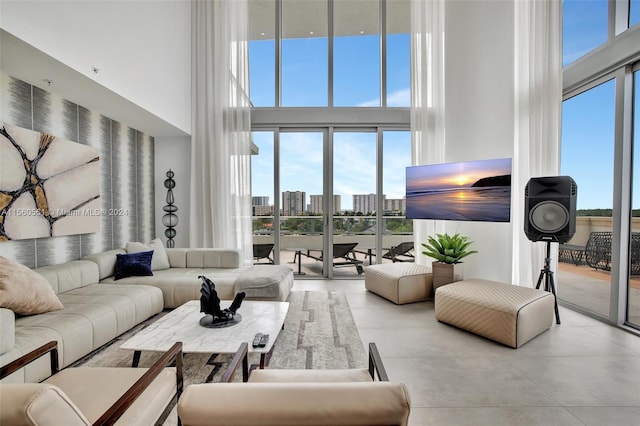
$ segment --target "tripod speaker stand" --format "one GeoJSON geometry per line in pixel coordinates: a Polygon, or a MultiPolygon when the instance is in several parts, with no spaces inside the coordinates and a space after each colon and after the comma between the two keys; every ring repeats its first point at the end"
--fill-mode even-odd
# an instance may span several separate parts
{"type": "Polygon", "coordinates": [[[544,291],[551,292],[554,296],[554,304],[556,321],[557,325],[561,323],[560,319],[554,280],[553,276],[553,272],[550,267],[550,260],[551,262],[550,253],[551,241],[546,241],[546,254],[544,267],[541,271],[537,282],[536,289],[539,289],[544,278],[544,291]]]}

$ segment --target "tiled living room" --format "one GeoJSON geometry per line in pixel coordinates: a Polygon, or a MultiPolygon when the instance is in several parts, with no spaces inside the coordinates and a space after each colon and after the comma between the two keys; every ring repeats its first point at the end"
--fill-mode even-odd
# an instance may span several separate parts
{"type": "Polygon", "coordinates": [[[640,128],[640,3],[635,0],[455,0],[228,0],[40,1],[0,0],[0,389],[0,425],[10,424],[185,424],[614,425],[640,425],[640,303],[638,279],[640,228],[634,138],[640,128]],[[435,301],[435,260],[423,253],[422,243],[439,233],[468,235],[473,242],[456,283],[442,285],[435,301]],[[408,180],[413,165],[452,168],[487,162],[510,166],[480,177],[459,171],[415,189],[408,180]],[[536,213],[530,182],[543,176],[573,178],[570,194],[546,195],[536,213]],[[557,297],[534,288],[549,240],[557,297]],[[40,357],[25,367],[23,356],[38,347],[40,357]],[[255,246],[267,244],[271,250],[256,259],[255,246]],[[604,236],[607,244],[592,246],[593,236],[604,236]],[[427,194],[434,203],[414,204],[427,194]],[[370,376],[367,356],[377,368],[370,376]],[[568,262],[557,250],[572,252],[568,262]]]}
{"type": "Polygon", "coordinates": [[[376,341],[389,376],[408,385],[411,398],[410,425],[636,425],[640,414],[638,391],[640,340],[637,336],[568,309],[560,307],[561,325],[554,324],[550,329],[516,350],[440,322],[435,319],[432,301],[397,305],[364,290],[360,280],[310,280],[296,282],[293,290],[320,290],[345,292],[363,344],[376,341]]]}

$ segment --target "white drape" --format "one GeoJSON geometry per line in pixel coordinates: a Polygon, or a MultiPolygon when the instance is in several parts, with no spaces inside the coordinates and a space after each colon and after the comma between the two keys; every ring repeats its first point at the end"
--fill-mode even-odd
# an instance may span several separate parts
{"type": "Polygon", "coordinates": [[[513,189],[512,214],[513,238],[512,277],[514,283],[522,285],[534,285],[544,262],[544,243],[531,243],[524,234],[524,189],[530,177],[550,176],[559,174],[559,146],[561,127],[562,89],[561,34],[562,28],[562,2],[558,0],[520,0],[515,2],[514,50],[515,120],[514,132],[515,140],[514,147],[512,185],[513,189]]]}
{"type": "Polygon", "coordinates": [[[242,249],[247,263],[252,257],[251,234],[250,151],[250,108],[248,90],[248,52],[247,29],[248,14],[246,0],[193,0],[192,5],[192,111],[191,192],[189,237],[191,247],[218,247],[242,249]]]}
{"type": "MultiPolygon", "coordinates": [[[[444,0],[411,0],[411,124],[412,146],[412,164],[417,165],[424,164],[443,163],[445,159],[445,7],[444,0]]],[[[422,251],[421,243],[426,236],[445,231],[443,226],[435,221],[421,220],[414,222],[414,244],[418,252],[422,251]]],[[[424,264],[432,262],[424,256],[417,256],[416,263],[424,264]]]]}

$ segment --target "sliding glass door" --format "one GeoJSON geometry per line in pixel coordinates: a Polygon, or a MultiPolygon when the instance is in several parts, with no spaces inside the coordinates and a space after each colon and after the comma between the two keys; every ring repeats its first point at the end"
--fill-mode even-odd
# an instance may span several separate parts
{"type": "Polygon", "coordinates": [[[281,129],[253,133],[254,151],[252,158],[252,185],[254,244],[256,252],[273,248],[272,256],[265,258],[254,258],[255,263],[276,263],[290,266],[298,277],[362,278],[363,267],[369,264],[392,261],[382,255],[395,245],[413,242],[412,221],[405,220],[405,168],[411,164],[410,132],[406,131],[386,131],[376,128],[351,130],[330,128],[320,129],[281,129]]]}
{"type": "Polygon", "coordinates": [[[640,328],[640,70],[636,70],[633,74],[634,89],[633,122],[633,156],[632,179],[632,201],[629,270],[629,276],[627,290],[627,322],[635,327],[640,328]]]}
{"type": "Polygon", "coordinates": [[[378,196],[376,183],[377,179],[377,132],[373,130],[368,132],[360,131],[334,131],[333,136],[333,176],[332,181],[334,205],[332,223],[333,276],[352,276],[363,272],[363,262],[371,263],[376,250],[378,196]]]}
{"type": "Polygon", "coordinates": [[[566,258],[559,264],[557,292],[560,299],[604,317],[609,317],[612,279],[611,274],[612,264],[613,224],[612,220],[613,202],[614,173],[615,80],[611,79],[564,101],[562,113],[563,118],[562,131],[561,174],[571,176],[576,182],[578,187],[576,225],[576,234],[567,244],[585,249],[577,256],[566,258]]]}
{"type": "Polygon", "coordinates": [[[327,131],[296,131],[280,131],[278,166],[279,164],[279,187],[281,196],[279,245],[282,258],[295,266],[294,272],[311,276],[323,276],[322,252],[324,245],[324,228],[323,211],[314,201],[324,193],[324,164],[323,157],[327,131]]]}

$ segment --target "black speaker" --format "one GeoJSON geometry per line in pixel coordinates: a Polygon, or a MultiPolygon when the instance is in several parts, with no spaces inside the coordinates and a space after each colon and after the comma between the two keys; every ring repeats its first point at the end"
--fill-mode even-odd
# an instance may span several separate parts
{"type": "Polygon", "coordinates": [[[525,188],[525,210],[524,231],[528,239],[532,241],[550,241],[564,243],[570,240],[575,233],[577,188],[575,181],[570,176],[554,176],[552,177],[538,177],[530,179],[525,188]]]}

